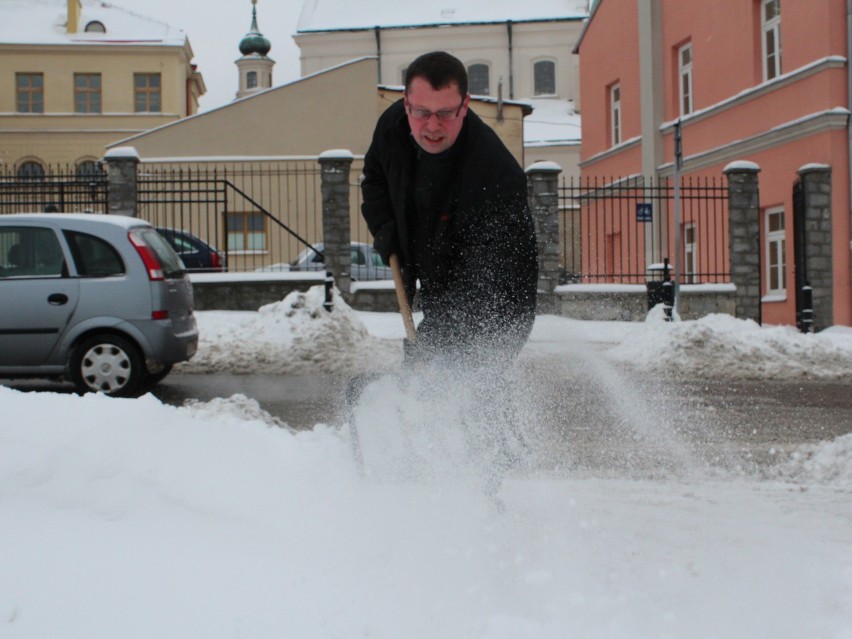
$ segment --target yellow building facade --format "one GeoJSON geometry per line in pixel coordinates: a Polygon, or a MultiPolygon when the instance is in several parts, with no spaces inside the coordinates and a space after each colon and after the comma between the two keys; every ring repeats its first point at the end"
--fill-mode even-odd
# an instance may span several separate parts
{"type": "Polygon", "coordinates": [[[196,113],[200,96],[205,92],[204,80],[191,62],[194,53],[184,32],[94,0],[48,0],[39,4],[23,0],[3,0],[0,9],[0,165],[30,174],[54,165],[68,165],[84,170],[102,157],[109,143],[196,113]]]}

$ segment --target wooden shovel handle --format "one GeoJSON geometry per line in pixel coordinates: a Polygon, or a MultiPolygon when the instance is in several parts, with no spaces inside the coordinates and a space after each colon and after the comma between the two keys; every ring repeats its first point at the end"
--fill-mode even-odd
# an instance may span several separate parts
{"type": "Polygon", "coordinates": [[[411,310],[405,290],[401,269],[397,254],[392,254],[389,259],[393,277],[398,304],[404,323],[406,334],[406,338],[411,342],[415,340],[416,332],[411,310]]]}

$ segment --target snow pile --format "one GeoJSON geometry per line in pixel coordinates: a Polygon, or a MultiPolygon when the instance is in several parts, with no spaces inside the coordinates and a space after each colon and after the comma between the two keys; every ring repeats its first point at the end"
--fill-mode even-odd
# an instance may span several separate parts
{"type": "Polygon", "coordinates": [[[228,398],[215,398],[204,403],[198,400],[188,400],[184,405],[185,410],[198,419],[215,419],[220,420],[226,417],[232,418],[236,421],[257,421],[272,426],[287,427],[286,423],[262,409],[257,400],[248,397],[240,393],[237,393],[228,398]]]}
{"type": "Polygon", "coordinates": [[[608,351],[608,358],[646,370],[667,373],[672,376],[725,376],[733,378],[759,378],[786,379],[807,378],[833,380],[846,379],[852,367],[852,329],[837,327],[815,334],[804,334],[789,326],[761,326],[750,320],[741,320],[725,314],[711,314],[698,320],[665,322],[652,312],[646,322],[627,332],[621,342],[608,351]]]}
{"type": "Polygon", "coordinates": [[[199,349],[193,359],[176,367],[183,372],[215,373],[219,372],[248,373],[297,374],[311,372],[334,373],[351,373],[397,363],[401,357],[401,347],[372,337],[353,310],[335,293],[332,312],[324,309],[324,286],[314,286],[306,292],[292,292],[284,300],[261,307],[258,312],[210,311],[197,313],[200,335],[199,349]]]}
{"type": "Polygon", "coordinates": [[[801,447],[792,453],[786,461],[768,469],[768,474],[779,479],[794,481],[810,481],[830,483],[837,485],[848,485],[852,488],[852,433],[838,437],[832,441],[801,447]]]}

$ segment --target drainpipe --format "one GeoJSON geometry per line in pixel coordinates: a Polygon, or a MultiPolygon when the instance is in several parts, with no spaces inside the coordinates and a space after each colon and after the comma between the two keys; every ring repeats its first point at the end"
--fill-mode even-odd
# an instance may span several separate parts
{"type": "Polygon", "coordinates": [[[382,62],[381,39],[381,27],[377,26],[374,29],[376,44],[376,48],[378,61],[377,68],[378,79],[377,80],[377,84],[382,84],[382,62]]]}
{"type": "MultiPolygon", "coordinates": [[[[849,67],[852,65],[852,0],[847,0],[847,104],[847,108],[852,110],[852,68],[849,67]]],[[[849,181],[849,192],[847,196],[849,199],[849,207],[850,219],[852,219],[852,123],[848,116],[847,121],[848,155],[847,158],[847,166],[849,181]]],[[[850,252],[852,252],[852,235],[850,238],[850,252]]]]}
{"type": "MultiPolygon", "coordinates": [[[[513,72],[513,37],[512,20],[507,20],[508,49],[509,69],[508,71],[509,79],[509,100],[514,99],[513,72]]],[[[852,0],[847,0],[851,2],[852,0]]]]}

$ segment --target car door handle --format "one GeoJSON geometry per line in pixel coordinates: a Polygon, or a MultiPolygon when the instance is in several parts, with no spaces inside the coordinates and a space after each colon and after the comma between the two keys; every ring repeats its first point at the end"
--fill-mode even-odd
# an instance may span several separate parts
{"type": "Polygon", "coordinates": [[[55,293],[50,295],[47,299],[49,304],[57,306],[66,304],[69,299],[67,295],[60,293],[55,293]]]}

